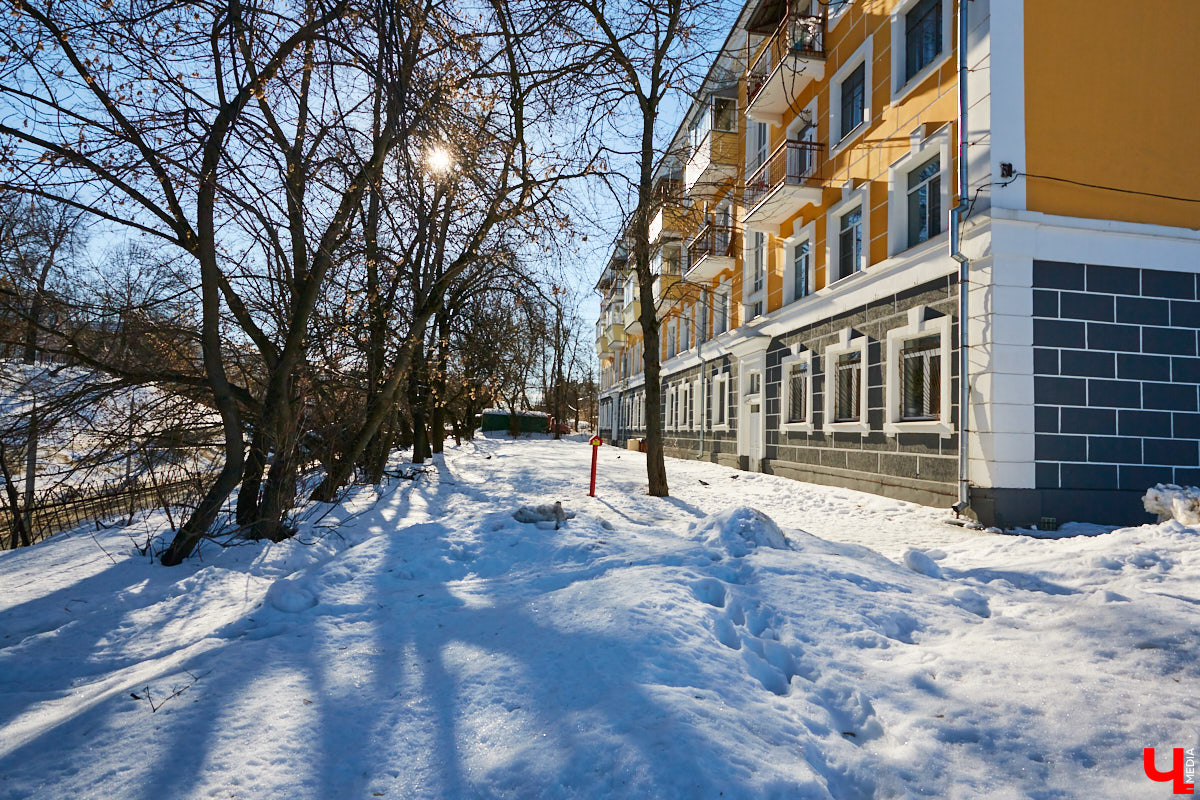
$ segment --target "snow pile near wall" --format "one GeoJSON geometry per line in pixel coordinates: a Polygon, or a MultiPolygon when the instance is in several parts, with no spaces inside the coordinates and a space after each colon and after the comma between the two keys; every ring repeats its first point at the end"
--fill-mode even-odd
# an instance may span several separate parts
{"type": "Polygon", "coordinates": [[[785,550],[790,548],[787,538],[777,524],[764,513],[750,507],[737,507],[711,515],[694,524],[694,538],[706,546],[718,548],[735,557],[744,557],[758,547],[764,547],[785,550]]]}
{"type": "Polygon", "coordinates": [[[1200,488],[1190,487],[1182,487],[1172,484],[1158,484],[1148,490],[1142,501],[1148,513],[1157,514],[1160,522],[1174,519],[1185,525],[1192,526],[1200,525],[1200,488]]]}

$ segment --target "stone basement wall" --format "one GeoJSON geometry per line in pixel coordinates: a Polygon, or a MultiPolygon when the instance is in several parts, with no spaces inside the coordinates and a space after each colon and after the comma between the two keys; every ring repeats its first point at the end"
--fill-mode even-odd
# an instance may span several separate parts
{"type": "Polygon", "coordinates": [[[1133,523],[1152,521],[1139,500],[1147,488],[1161,482],[1200,486],[1200,278],[1197,274],[1035,260],[1033,269],[1035,446],[1036,480],[1042,515],[1082,521],[1133,523]]]}
{"type": "MultiPolygon", "coordinates": [[[[935,314],[957,318],[957,276],[952,274],[773,339],[767,354],[765,384],[766,437],[762,471],[821,484],[841,486],[934,506],[950,506],[957,498],[957,434],[905,433],[891,435],[883,433],[885,396],[884,369],[887,331],[908,325],[908,309],[926,305],[935,314]],[[869,338],[867,378],[869,432],[822,432],[825,386],[825,347],[836,342],[840,329],[851,327],[853,336],[865,335],[869,338]],[[814,352],[813,400],[815,432],[781,432],[782,360],[790,355],[790,347],[797,343],[814,352]]],[[[951,353],[942,354],[951,361],[951,424],[957,430],[958,365],[956,346],[951,353]]],[[[951,341],[958,343],[957,320],[952,324],[951,341]]]]}
{"type": "Polygon", "coordinates": [[[737,360],[728,356],[720,356],[703,365],[670,374],[663,379],[662,395],[663,399],[662,414],[666,420],[667,387],[701,378],[704,402],[692,430],[665,430],[665,452],[668,456],[702,460],[737,468],[744,468],[737,454],[737,440],[736,425],[738,406],[736,391],[738,377],[737,360]],[[727,373],[729,386],[727,416],[729,431],[712,431],[711,396],[711,382],[714,375],[727,373]],[[698,426],[704,424],[703,441],[698,426]]]}

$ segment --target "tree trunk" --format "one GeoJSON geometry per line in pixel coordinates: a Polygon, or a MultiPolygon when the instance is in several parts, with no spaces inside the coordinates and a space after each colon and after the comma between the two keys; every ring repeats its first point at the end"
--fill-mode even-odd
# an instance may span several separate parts
{"type": "Polygon", "coordinates": [[[31,408],[26,447],[25,481],[24,494],[24,529],[28,534],[32,535],[36,487],[36,473],[39,437],[39,426],[37,405],[35,400],[31,408]]]}
{"type": "Polygon", "coordinates": [[[5,442],[0,441],[0,477],[4,482],[8,502],[12,518],[13,528],[10,544],[10,549],[15,549],[19,546],[30,546],[32,541],[30,531],[25,525],[25,521],[21,512],[18,494],[13,484],[7,463],[5,442]]]}
{"type": "Polygon", "coordinates": [[[236,522],[241,527],[251,525],[258,515],[260,490],[266,465],[266,437],[258,424],[253,433],[236,505],[236,522]]]}

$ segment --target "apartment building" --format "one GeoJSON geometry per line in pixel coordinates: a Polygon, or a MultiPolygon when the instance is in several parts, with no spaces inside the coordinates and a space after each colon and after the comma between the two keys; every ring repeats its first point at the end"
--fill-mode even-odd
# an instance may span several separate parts
{"type": "Polygon", "coordinates": [[[624,238],[619,238],[596,286],[603,299],[596,332],[601,367],[600,432],[618,445],[643,434],[647,413],[663,415],[669,454],[959,509],[987,524],[1020,525],[1055,519],[1141,522],[1140,494],[1156,482],[1200,484],[1200,162],[1195,155],[1200,118],[1194,87],[1200,6],[1181,0],[1152,0],[1135,8],[1108,0],[847,0],[752,0],[743,9],[660,169],[662,207],[652,228],[658,312],[662,325],[662,407],[645,409],[638,299],[624,238]]]}

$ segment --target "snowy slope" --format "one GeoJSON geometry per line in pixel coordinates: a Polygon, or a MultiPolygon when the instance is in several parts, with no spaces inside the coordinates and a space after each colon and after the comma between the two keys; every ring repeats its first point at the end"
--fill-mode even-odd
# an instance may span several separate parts
{"type": "Polygon", "coordinates": [[[340,507],[313,507],[297,541],[223,549],[208,545],[194,562],[168,570],[136,555],[120,531],[66,536],[0,558],[0,797],[171,798],[739,797],[820,798],[919,797],[1168,797],[1171,789],[1142,775],[1142,747],[1193,747],[1200,737],[1195,704],[1200,686],[1200,535],[1176,522],[1056,541],[995,535],[943,525],[939,510],[692,462],[670,462],[671,499],[644,496],[644,455],[603,447],[597,499],[586,497],[587,446],[580,442],[481,440],[448,452],[446,463],[415,481],[355,490],[340,507]],[[557,501],[576,516],[561,529],[512,519],[519,506],[557,501]]]}

